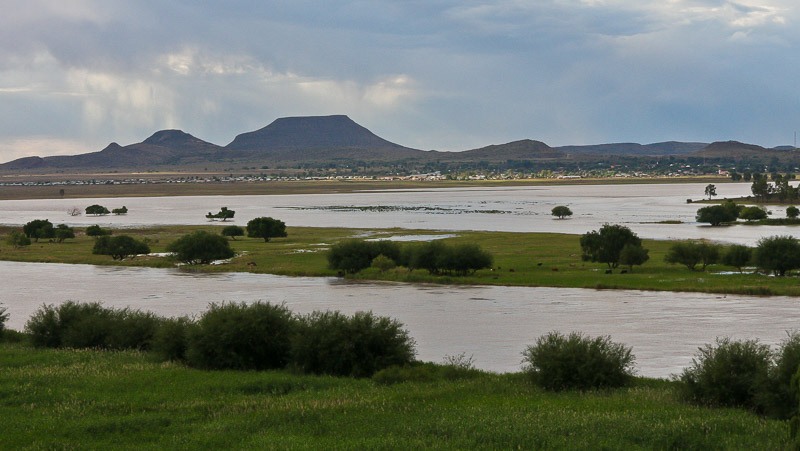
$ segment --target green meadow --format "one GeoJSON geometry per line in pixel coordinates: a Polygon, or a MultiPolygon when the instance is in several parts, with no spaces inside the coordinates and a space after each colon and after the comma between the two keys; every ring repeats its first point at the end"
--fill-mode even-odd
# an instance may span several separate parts
{"type": "Polygon", "coordinates": [[[2,343],[0,347],[0,416],[3,420],[0,449],[407,449],[411,448],[486,449],[783,449],[790,443],[788,422],[761,418],[744,410],[696,407],[679,401],[674,382],[638,379],[632,387],[610,391],[549,393],[535,387],[521,374],[478,373],[464,379],[382,384],[372,380],[299,375],[284,371],[252,372],[194,370],[175,363],[159,363],[145,353],[86,350],[35,349],[23,344],[2,343]]]}
{"type": "MultiPolygon", "coordinates": [[[[749,271],[740,274],[735,268],[712,264],[704,271],[692,271],[683,266],[664,263],[664,257],[673,241],[643,240],[643,246],[649,250],[650,259],[644,265],[617,269],[611,274],[606,274],[607,265],[582,261],[578,235],[546,233],[528,233],[461,231],[444,240],[449,243],[476,243],[494,256],[494,267],[465,277],[429,275],[424,269],[411,271],[401,267],[382,272],[371,268],[349,277],[357,279],[423,283],[566,287],[600,289],[623,289],[702,292],[726,294],[770,295],[800,296],[800,286],[794,277],[771,277],[749,271]]],[[[402,235],[432,235],[440,232],[425,230],[387,229],[374,230],[338,228],[288,227],[288,236],[265,242],[261,239],[239,237],[230,243],[238,255],[228,263],[217,265],[184,266],[181,270],[204,272],[249,272],[296,276],[337,276],[336,272],[328,268],[326,252],[330,245],[344,239],[355,237],[378,239],[402,235]]],[[[167,257],[142,256],[122,261],[114,261],[108,256],[91,254],[94,238],[86,236],[78,229],[77,238],[58,243],[42,241],[17,249],[3,242],[0,246],[0,259],[13,261],[75,263],[131,266],[174,267],[175,263],[167,257]]],[[[153,253],[163,252],[168,244],[185,234],[200,229],[218,233],[226,223],[215,223],[207,226],[176,226],[115,230],[116,234],[127,234],[148,242],[153,253]]],[[[5,235],[15,228],[0,228],[0,235],[5,235]]]]}

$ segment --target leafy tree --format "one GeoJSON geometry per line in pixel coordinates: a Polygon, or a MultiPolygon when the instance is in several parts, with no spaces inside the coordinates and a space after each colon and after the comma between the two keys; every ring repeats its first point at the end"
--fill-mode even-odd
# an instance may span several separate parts
{"type": "Polygon", "coordinates": [[[124,235],[114,236],[102,235],[97,237],[92,253],[99,255],[110,255],[115,260],[122,260],[131,256],[150,253],[150,249],[147,244],[130,236],[124,235]]]}
{"type": "Polygon", "coordinates": [[[701,270],[705,271],[706,267],[711,264],[715,264],[719,259],[720,255],[720,246],[703,241],[686,241],[673,244],[665,256],[665,262],[672,264],[684,264],[689,270],[694,270],[698,264],[702,265],[701,270]]]}
{"type": "Polygon", "coordinates": [[[772,188],[767,179],[766,175],[757,174],[753,174],[753,182],[751,186],[751,191],[753,195],[757,198],[761,200],[765,200],[772,192],[772,188]]]}
{"type": "Polygon", "coordinates": [[[104,229],[98,225],[93,225],[88,227],[87,227],[85,232],[87,236],[91,236],[93,237],[111,235],[112,231],[108,229],[104,229]]]}
{"type": "Polygon", "coordinates": [[[752,258],[752,250],[750,247],[742,245],[731,245],[723,255],[721,261],[723,264],[737,268],[740,273],[744,270],[742,269],[749,264],[752,258]]]}
{"type": "Polygon", "coordinates": [[[730,172],[730,177],[732,181],[736,182],[741,181],[743,177],[740,173],[733,171],[730,172]]]}
{"type": "Polygon", "coordinates": [[[641,245],[636,245],[629,243],[623,247],[620,253],[619,263],[624,266],[628,266],[632,273],[633,265],[642,265],[649,260],[648,249],[643,248],[641,245]]]}
{"type": "Polygon", "coordinates": [[[791,236],[774,236],[760,239],[757,244],[754,254],[754,262],[756,266],[764,270],[771,271],[778,276],[785,276],[786,272],[795,269],[800,268],[800,242],[795,238],[791,236]]]}
{"type": "Polygon", "coordinates": [[[205,217],[212,220],[219,219],[225,221],[234,217],[236,211],[230,210],[226,207],[221,207],[220,211],[213,215],[210,211],[205,217]]]}
{"type": "Polygon", "coordinates": [[[122,206],[121,208],[116,208],[111,211],[114,215],[122,215],[127,214],[128,210],[126,206],[122,206]]]}
{"type": "Polygon", "coordinates": [[[50,221],[45,219],[46,220],[34,220],[27,223],[23,226],[23,234],[37,243],[39,239],[55,238],[55,231],[53,225],[50,221]]]}
{"type": "Polygon", "coordinates": [[[95,204],[88,207],[86,207],[85,212],[87,215],[106,215],[110,213],[110,212],[106,207],[96,204],[95,204]]]}
{"type": "Polygon", "coordinates": [[[330,268],[348,273],[356,273],[371,266],[373,261],[379,256],[383,256],[395,262],[399,259],[400,253],[399,245],[395,242],[386,240],[376,241],[369,241],[354,239],[339,242],[332,246],[327,257],[330,268]]]}
{"type": "Polygon", "coordinates": [[[31,245],[31,240],[25,234],[18,231],[11,231],[5,240],[7,244],[12,246],[16,249],[22,247],[31,245]]]}
{"type": "Polygon", "coordinates": [[[795,206],[788,206],[786,210],[786,214],[787,218],[794,219],[796,219],[799,215],[800,217],[800,209],[799,209],[795,206]]]}
{"type": "Polygon", "coordinates": [[[557,206],[553,208],[551,212],[552,216],[556,216],[559,219],[564,219],[564,218],[572,215],[574,213],[566,206],[557,206]]]}
{"type": "Polygon", "coordinates": [[[221,232],[221,236],[229,237],[235,240],[237,236],[244,236],[245,231],[242,227],[234,225],[230,225],[223,228],[221,232]]]}
{"type": "Polygon", "coordinates": [[[186,235],[171,243],[167,247],[168,251],[174,253],[177,260],[187,264],[208,264],[215,260],[230,258],[234,256],[234,252],[230,245],[229,241],[223,236],[204,231],[197,231],[190,234],[186,235]]]}
{"type": "Polygon", "coordinates": [[[62,243],[66,239],[71,239],[75,237],[74,229],[70,227],[65,224],[60,224],[55,228],[54,235],[55,238],[58,243],[62,243]]]}
{"type": "Polygon", "coordinates": [[[247,224],[247,236],[253,238],[263,238],[266,243],[273,237],[287,237],[285,222],[269,217],[261,217],[250,220],[247,224]]]}
{"type": "Polygon", "coordinates": [[[705,188],[704,194],[709,197],[708,198],[710,201],[713,196],[717,196],[716,190],[716,186],[713,184],[708,184],[705,188]]]}
{"type": "Polygon", "coordinates": [[[728,201],[721,205],[716,205],[700,208],[697,212],[696,221],[703,223],[708,223],[714,226],[718,226],[723,223],[734,222],[738,218],[741,207],[730,201],[728,201]]]}
{"type": "Polygon", "coordinates": [[[620,258],[620,253],[627,243],[636,246],[641,246],[641,239],[627,227],[620,225],[612,225],[606,224],[597,231],[588,232],[580,237],[580,245],[582,249],[582,260],[587,261],[605,263],[612,269],[618,267],[620,258]]]}
{"type": "Polygon", "coordinates": [[[437,256],[437,262],[440,269],[449,273],[451,272],[461,276],[473,274],[480,269],[490,268],[492,266],[493,258],[488,252],[482,250],[477,244],[471,243],[465,243],[450,247],[446,247],[443,253],[437,256]]]}
{"type": "Polygon", "coordinates": [[[748,207],[744,207],[739,214],[739,218],[748,221],[752,221],[765,219],[767,216],[767,212],[763,209],[757,206],[752,206],[748,207]]]}
{"type": "Polygon", "coordinates": [[[390,258],[382,254],[380,254],[372,260],[371,267],[378,269],[382,273],[387,271],[396,267],[396,262],[390,258]]]}

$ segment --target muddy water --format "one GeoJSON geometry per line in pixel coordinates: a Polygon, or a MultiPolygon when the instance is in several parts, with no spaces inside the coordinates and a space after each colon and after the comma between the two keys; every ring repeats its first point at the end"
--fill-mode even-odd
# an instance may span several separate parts
{"type": "Polygon", "coordinates": [[[767,343],[776,343],[785,337],[785,331],[800,326],[800,300],[778,296],[767,298],[695,294],[543,288],[495,287],[452,287],[373,283],[349,283],[327,278],[296,278],[249,274],[188,274],[175,270],[0,262],[0,303],[11,315],[8,326],[19,330],[34,311],[44,303],[60,303],[67,300],[102,301],[106,306],[138,308],[166,316],[191,315],[202,313],[210,302],[237,301],[251,302],[259,300],[277,303],[284,302],[294,311],[300,313],[329,309],[350,313],[365,310],[400,319],[417,341],[419,359],[440,362],[444,356],[465,353],[473,356],[478,367],[499,373],[520,370],[521,352],[539,336],[552,330],[567,332],[577,330],[593,335],[607,335],[634,348],[639,374],[656,377],[668,377],[690,364],[698,346],[712,342],[718,336],[741,338],[758,338],[767,343]]]}
{"type": "MultiPolygon", "coordinates": [[[[270,216],[281,219],[289,226],[319,226],[377,228],[399,227],[436,230],[486,230],[501,231],[583,233],[609,223],[624,224],[646,239],[703,238],[753,245],[762,236],[797,233],[795,227],[711,227],[695,223],[695,214],[700,205],[686,203],[687,198],[702,199],[705,184],[648,184],[644,185],[584,185],[379,191],[339,194],[240,196],[219,196],[95,199],[67,199],[0,201],[0,224],[20,225],[34,219],[48,219],[52,222],[81,226],[96,224],[106,227],[125,227],[164,224],[207,224],[205,214],[225,206],[237,213],[231,224],[243,225],[255,216],[270,216]],[[130,210],[126,216],[68,216],[67,211],[75,207],[81,210],[95,202],[110,209],[125,206],[130,210]],[[556,221],[549,213],[555,205],[568,205],[575,214],[569,219],[556,221]],[[663,224],[662,221],[680,221],[682,224],[663,224]]],[[[719,198],[747,195],[751,189],[748,183],[717,185],[719,198]]],[[[773,212],[775,217],[785,216],[785,210],[775,207],[773,212]]]]}

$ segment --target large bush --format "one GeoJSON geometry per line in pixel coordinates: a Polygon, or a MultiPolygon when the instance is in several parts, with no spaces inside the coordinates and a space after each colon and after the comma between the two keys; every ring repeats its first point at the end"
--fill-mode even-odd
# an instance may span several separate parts
{"type": "Polygon", "coordinates": [[[784,276],[788,271],[800,268],[800,242],[792,236],[773,236],[760,239],[757,244],[753,257],[754,262],[760,269],[771,271],[777,276],[784,276]]]}
{"type": "Polygon", "coordinates": [[[551,332],[538,338],[535,345],[530,346],[523,352],[525,371],[536,384],[548,390],[558,391],[572,389],[583,390],[626,386],[632,379],[634,358],[629,347],[614,342],[607,336],[592,338],[577,332],[573,332],[566,336],[558,332],[551,332]]]}
{"type": "Polygon", "coordinates": [[[620,260],[620,255],[623,249],[627,245],[641,247],[641,239],[627,227],[620,225],[616,225],[605,224],[598,230],[589,232],[581,236],[580,240],[580,244],[582,251],[582,260],[587,261],[605,263],[612,269],[618,267],[620,260]]]}
{"type": "Polygon", "coordinates": [[[362,270],[370,267],[374,259],[381,255],[396,262],[398,261],[400,254],[400,246],[395,242],[386,240],[374,241],[369,241],[354,239],[342,241],[332,246],[327,257],[330,268],[348,273],[356,273],[362,270]]]}
{"type": "Polygon", "coordinates": [[[291,338],[296,322],[290,311],[283,305],[276,305],[258,302],[253,304],[235,303],[211,304],[209,310],[203,314],[195,327],[189,328],[188,339],[187,359],[190,365],[202,368],[221,369],[259,370],[281,368],[287,364],[290,358],[291,338]]]}
{"type": "Polygon", "coordinates": [[[764,411],[767,394],[770,390],[770,370],[772,363],[772,356],[769,346],[754,340],[733,341],[728,338],[721,338],[716,340],[716,345],[706,345],[700,348],[697,357],[693,359],[692,365],[684,370],[680,377],[683,387],[684,397],[691,401],[705,405],[746,407],[758,411],[764,411]]]}
{"type": "Polygon", "coordinates": [[[147,244],[132,237],[127,235],[110,236],[110,234],[97,235],[93,248],[92,253],[99,255],[110,255],[115,260],[122,260],[131,256],[146,254],[150,253],[150,249],[147,244]]]}
{"type": "Polygon", "coordinates": [[[189,333],[191,329],[195,324],[189,317],[179,317],[177,318],[169,318],[163,319],[160,326],[153,337],[151,349],[160,359],[171,361],[185,361],[188,348],[189,333]]]}
{"type": "Polygon", "coordinates": [[[216,260],[225,259],[230,258],[234,256],[234,252],[230,245],[229,241],[223,236],[204,231],[197,231],[190,234],[186,235],[171,243],[167,247],[168,251],[174,253],[176,259],[181,262],[188,264],[208,264],[216,260]]]}
{"type": "Polygon", "coordinates": [[[58,306],[44,305],[26,322],[25,330],[30,334],[32,343],[38,347],[96,348],[113,349],[148,349],[161,320],[151,313],[128,309],[116,309],[103,307],[100,303],[79,303],[68,301],[58,306]]]}
{"type": "Polygon", "coordinates": [[[350,318],[340,312],[315,312],[300,319],[297,331],[292,342],[292,362],[298,369],[309,373],[359,377],[369,377],[379,370],[393,366],[410,364],[415,358],[415,343],[401,323],[389,318],[376,316],[369,312],[358,312],[350,318]]]}
{"type": "Polygon", "coordinates": [[[5,331],[5,322],[8,320],[9,316],[5,307],[0,307],[0,339],[2,339],[5,331]]]}
{"type": "Polygon", "coordinates": [[[672,245],[665,256],[665,262],[672,264],[680,264],[685,265],[689,270],[694,270],[699,263],[702,271],[705,271],[706,267],[719,261],[721,250],[721,246],[707,242],[708,241],[691,241],[679,242],[672,245]]]}

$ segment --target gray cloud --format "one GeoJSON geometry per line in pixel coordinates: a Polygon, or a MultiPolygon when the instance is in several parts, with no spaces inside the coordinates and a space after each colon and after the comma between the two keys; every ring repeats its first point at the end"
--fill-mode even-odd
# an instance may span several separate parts
{"type": "Polygon", "coordinates": [[[447,1],[215,2],[205,5],[187,1],[39,1],[15,2],[0,19],[0,161],[24,156],[99,150],[112,140],[125,144],[139,141],[160,128],[179,128],[217,144],[226,144],[238,133],[258,128],[278,117],[290,115],[346,114],[382,136],[402,144],[425,149],[460,150],[524,138],[540,139],[553,145],[619,141],[702,140],[735,139],[769,146],[789,143],[800,122],[800,107],[794,75],[798,72],[798,9],[793,0],[700,1],[550,0],[447,1]]]}

